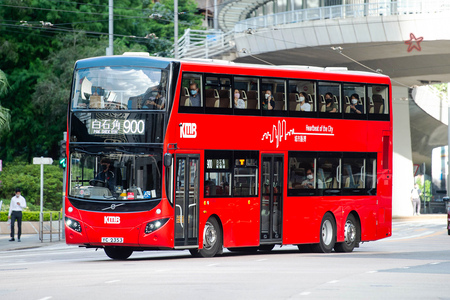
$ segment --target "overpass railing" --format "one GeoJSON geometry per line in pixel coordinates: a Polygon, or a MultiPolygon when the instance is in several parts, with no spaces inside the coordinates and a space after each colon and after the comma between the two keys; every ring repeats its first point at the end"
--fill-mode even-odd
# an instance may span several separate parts
{"type": "Polygon", "coordinates": [[[291,11],[245,19],[237,23],[234,28],[234,32],[241,32],[258,28],[264,28],[308,21],[332,19],[352,18],[372,16],[383,16],[409,14],[415,14],[434,13],[450,10],[450,1],[446,0],[430,0],[426,1],[418,0],[407,0],[391,1],[386,0],[373,3],[350,4],[312,8],[291,11]]]}
{"type": "Polygon", "coordinates": [[[234,34],[241,32],[250,32],[255,29],[260,28],[268,28],[276,26],[308,21],[332,19],[353,18],[373,16],[406,15],[415,14],[436,13],[446,11],[450,11],[450,0],[430,0],[426,1],[418,0],[406,0],[390,1],[386,0],[375,3],[350,4],[312,8],[292,11],[257,17],[244,20],[236,23],[234,31],[226,32],[219,30],[195,30],[187,29],[184,34],[178,41],[178,58],[211,58],[228,52],[235,49],[234,34]]]}
{"type": "Polygon", "coordinates": [[[178,58],[204,58],[206,59],[214,57],[234,49],[235,46],[234,41],[234,32],[232,31],[225,33],[219,30],[195,30],[187,29],[182,37],[178,41],[178,58]]]}

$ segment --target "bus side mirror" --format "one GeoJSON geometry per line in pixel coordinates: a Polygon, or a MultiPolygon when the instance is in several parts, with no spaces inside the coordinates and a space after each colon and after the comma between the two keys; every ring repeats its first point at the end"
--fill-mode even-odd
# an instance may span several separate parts
{"type": "Polygon", "coordinates": [[[168,153],[167,152],[164,156],[164,166],[166,167],[170,167],[172,164],[172,154],[168,153]]]}

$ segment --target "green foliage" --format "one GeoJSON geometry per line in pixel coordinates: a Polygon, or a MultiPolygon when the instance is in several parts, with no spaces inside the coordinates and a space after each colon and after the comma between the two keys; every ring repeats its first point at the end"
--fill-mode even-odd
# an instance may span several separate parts
{"type": "Polygon", "coordinates": [[[447,95],[448,91],[448,83],[442,83],[438,84],[434,84],[433,87],[435,88],[445,95],[447,95]]]}
{"type": "Polygon", "coordinates": [[[431,181],[429,180],[425,180],[424,186],[423,189],[423,201],[430,201],[432,196],[431,191],[431,181]]]}
{"type": "MultiPolygon", "coordinates": [[[[22,221],[39,221],[39,211],[23,211],[22,221]]],[[[58,218],[62,219],[62,215],[61,213],[57,211],[52,211],[54,212],[45,212],[43,213],[44,221],[50,221],[50,215],[52,215],[52,220],[57,222],[58,218]]],[[[0,221],[4,222],[8,221],[8,212],[1,211],[0,214],[0,221]]]]}
{"type": "MultiPolygon", "coordinates": [[[[6,76],[1,77],[0,81],[7,79],[10,85],[9,92],[1,98],[1,106],[10,111],[12,121],[8,131],[0,135],[0,158],[9,162],[17,159],[29,162],[36,156],[49,156],[55,160],[59,157],[58,144],[67,125],[66,117],[67,105],[70,93],[73,65],[77,59],[103,55],[108,44],[107,36],[108,30],[108,3],[100,0],[81,0],[77,2],[45,0],[4,0],[0,12],[2,23],[0,27],[0,68],[6,76]]],[[[114,5],[114,54],[121,54],[126,51],[143,51],[162,56],[168,56],[174,43],[173,8],[173,0],[163,0],[159,2],[130,0],[115,0],[114,5]]],[[[199,29],[203,18],[197,14],[197,6],[194,0],[178,0],[180,36],[186,28],[199,29]]]]}
{"type": "MultiPolygon", "coordinates": [[[[11,163],[4,163],[3,170],[0,174],[0,178],[2,185],[0,192],[0,199],[10,199],[14,196],[14,192],[17,187],[21,188],[22,194],[26,199],[28,207],[39,210],[40,206],[40,165],[27,164],[23,162],[16,161],[11,163]]],[[[56,165],[44,165],[44,208],[52,210],[59,210],[62,206],[62,186],[63,170],[56,165]]],[[[4,206],[8,205],[9,209],[9,200],[4,200],[4,206]]]]}

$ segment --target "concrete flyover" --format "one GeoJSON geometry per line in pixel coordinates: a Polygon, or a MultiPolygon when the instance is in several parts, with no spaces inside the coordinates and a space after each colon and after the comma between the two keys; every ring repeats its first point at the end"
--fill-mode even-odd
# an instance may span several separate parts
{"type": "Polygon", "coordinates": [[[407,216],[413,214],[409,197],[413,181],[413,164],[426,163],[428,172],[431,167],[431,148],[447,144],[447,124],[440,118],[433,117],[427,109],[429,94],[416,93],[414,87],[439,82],[450,82],[450,10],[450,1],[438,0],[422,1],[404,0],[402,1],[379,1],[375,3],[353,4],[294,11],[248,19],[243,19],[235,25],[236,62],[249,63],[268,63],[278,65],[308,65],[326,67],[346,67],[351,70],[374,71],[389,75],[393,82],[394,145],[394,187],[393,212],[394,216],[407,216]]]}

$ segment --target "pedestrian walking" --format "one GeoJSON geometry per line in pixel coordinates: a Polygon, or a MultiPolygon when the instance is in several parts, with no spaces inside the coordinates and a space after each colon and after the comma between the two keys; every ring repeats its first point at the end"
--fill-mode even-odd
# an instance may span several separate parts
{"type": "Polygon", "coordinates": [[[422,193],[418,186],[418,184],[415,184],[413,189],[411,191],[411,199],[413,207],[413,215],[420,215],[420,197],[422,193]]]}
{"type": "Polygon", "coordinates": [[[21,195],[21,191],[20,188],[16,188],[16,192],[15,196],[12,197],[9,210],[8,219],[10,219],[11,223],[11,239],[8,241],[15,241],[14,236],[14,224],[17,219],[18,227],[18,242],[21,242],[20,238],[21,236],[22,216],[22,212],[26,207],[26,202],[25,198],[21,195]]]}

